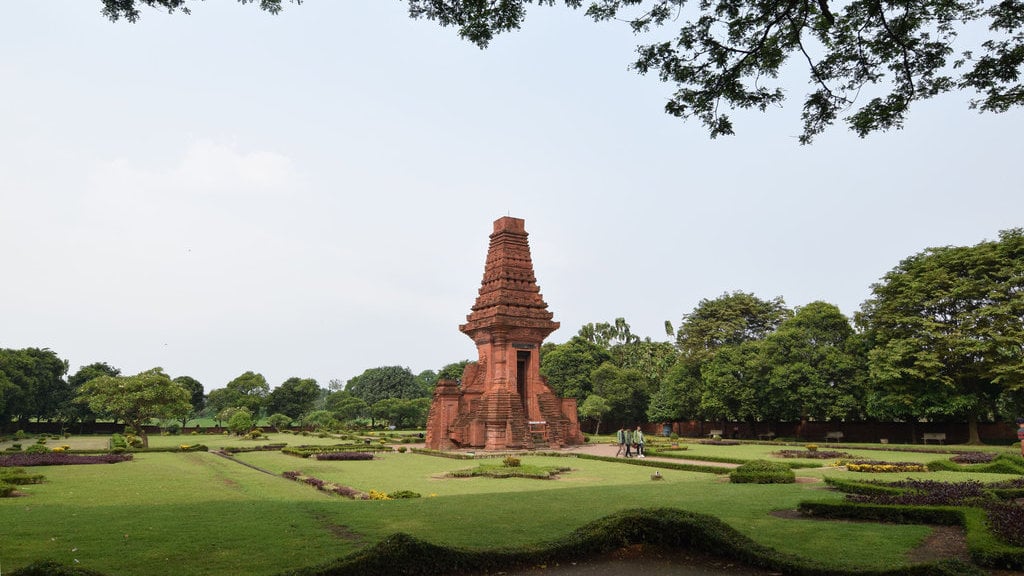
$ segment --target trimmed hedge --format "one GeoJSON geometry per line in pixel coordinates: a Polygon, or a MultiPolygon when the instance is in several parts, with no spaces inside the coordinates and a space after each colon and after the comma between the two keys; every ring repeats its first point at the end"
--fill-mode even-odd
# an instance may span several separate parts
{"type": "Polygon", "coordinates": [[[987,463],[975,464],[958,464],[948,459],[938,460],[927,463],[928,470],[935,471],[939,470],[946,471],[992,473],[1001,474],[1024,475],[1024,459],[1020,456],[1004,454],[1000,454],[991,461],[987,463]]]}
{"type": "Polygon", "coordinates": [[[272,444],[267,444],[255,446],[239,447],[226,447],[221,450],[223,451],[232,454],[251,452],[268,451],[280,451],[287,446],[287,443],[270,443],[272,444]]]}
{"type": "Polygon", "coordinates": [[[778,484],[795,483],[795,474],[792,469],[781,463],[772,462],[763,460],[755,460],[746,463],[729,473],[730,482],[737,483],[778,484]]]}
{"type": "Polygon", "coordinates": [[[31,475],[27,474],[23,468],[0,468],[0,482],[13,485],[39,484],[46,480],[43,474],[35,474],[31,475]]]}
{"type": "Polygon", "coordinates": [[[651,467],[663,469],[697,472],[716,474],[728,474],[732,469],[724,467],[671,462],[655,461],[644,459],[638,459],[634,458],[630,459],[583,454],[577,454],[576,458],[614,462],[630,465],[651,467]]]}
{"type": "Polygon", "coordinates": [[[856,570],[846,571],[824,568],[794,556],[784,554],[759,544],[712,516],[665,508],[629,510],[617,513],[583,526],[564,537],[542,546],[516,549],[468,550],[438,546],[401,533],[392,535],[375,545],[324,565],[287,572],[280,576],[378,576],[500,573],[518,569],[582,560],[609,553],[627,546],[641,544],[662,549],[688,549],[741,562],[752,567],[795,575],[926,576],[980,575],[984,573],[972,566],[956,561],[921,564],[886,570],[856,570]]]}
{"type": "Polygon", "coordinates": [[[945,505],[881,504],[848,500],[843,502],[801,502],[797,508],[803,515],[833,519],[850,519],[883,522],[915,524],[961,525],[965,529],[968,549],[972,559],[977,565],[993,569],[1024,570],[1024,547],[1011,545],[1022,522],[1020,506],[1006,503],[995,499],[999,490],[1016,490],[1016,480],[974,486],[970,483],[943,483],[911,480],[881,484],[848,482],[825,479],[830,485],[840,490],[891,500],[893,493],[877,489],[894,488],[900,491],[896,494],[907,494],[936,485],[948,484],[949,488],[943,489],[936,500],[947,498],[951,502],[962,501],[968,505],[957,506],[945,505]],[[926,484],[917,488],[901,489],[901,484],[926,484]],[[1002,541],[996,531],[1006,533],[1007,542],[1002,541]]]}
{"type": "MultiPolygon", "coordinates": [[[[401,533],[391,535],[374,545],[347,556],[321,565],[284,572],[279,576],[419,576],[496,573],[542,565],[584,560],[637,544],[668,550],[692,550],[740,562],[749,566],[792,575],[816,576],[981,576],[985,573],[975,567],[955,560],[911,565],[890,569],[866,570],[840,570],[822,567],[808,560],[782,553],[757,543],[715,517],[676,509],[656,508],[623,511],[592,522],[548,544],[514,549],[468,550],[435,545],[401,533]]],[[[10,576],[103,576],[99,573],[52,563],[42,563],[16,570],[10,576]]]]}
{"type": "Polygon", "coordinates": [[[393,452],[392,448],[380,445],[350,444],[325,445],[321,446],[315,445],[304,445],[292,447],[282,447],[281,453],[303,458],[307,458],[316,454],[320,454],[342,452],[362,452],[366,453],[379,452],[393,452]]]}
{"type": "Polygon", "coordinates": [[[825,502],[803,501],[798,506],[799,512],[805,516],[830,519],[846,519],[903,524],[929,524],[953,526],[964,524],[964,508],[951,506],[938,506],[884,505],[852,502],[846,501],[839,502],[831,501],[825,502]]]}

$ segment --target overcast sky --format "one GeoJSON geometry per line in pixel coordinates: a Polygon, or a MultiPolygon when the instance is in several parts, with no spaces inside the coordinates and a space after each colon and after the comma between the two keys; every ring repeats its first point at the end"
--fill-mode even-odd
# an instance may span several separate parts
{"type": "Polygon", "coordinates": [[[768,114],[734,114],[738,136],[710,140],[699,122],[685,123],[661,112],[672,87],[626,70],[636,42],[622,24],[596,24],[564,8],[532,8],[524,30],[499,37],[486,52],[458,39],[455,31],[406,17],[404,2],[376,0],[308,1],[274,16],[228,1],[195,3],[191,16],[146,10],[140,23],[112,23],[100,16],[100,0],[49,0],[9,3],[0,22],[0,348],[48,347],[77,367],[102,360],[130,374],[160,365],[172,376],[191,375],[212,391],[249,369],[263,373],[273,387],[292,376],[347,380],[368,368],[401,364],[416,373],[477,356],[472,341],[458,331],[477,295],[493,220],[508,215],[525,219],[539,286],[560,327],[548,340],[564,343],[584,324],[625,317],[637,334],[664,341],[664,320],[677,323],[700,302],[739,289],[766,298],[782,296],[791,308],[824,299],[850,316],[870,294],[870,286],[902,259],[933,245],[971,245],[1024,224],[1024,187],[1020,176],[1024,114],[977,115],[959,94],[917,105],[904,130],[859,139],[840,125],[806,148],[797,144],[803,78],[789,82],[790,104],[768,114]]]}

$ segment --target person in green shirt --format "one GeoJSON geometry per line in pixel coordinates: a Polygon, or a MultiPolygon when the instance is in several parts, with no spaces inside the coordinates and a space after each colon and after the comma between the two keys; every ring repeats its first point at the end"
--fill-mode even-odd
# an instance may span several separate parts
{"type": "Polygon", "coordinates": [[[645,458],[644,451],[644,435],[642,431],[640,426],[638,425],[632,435],[632,440],[635,447],[635,451],[636,457],[641,458],[645,458]]]}

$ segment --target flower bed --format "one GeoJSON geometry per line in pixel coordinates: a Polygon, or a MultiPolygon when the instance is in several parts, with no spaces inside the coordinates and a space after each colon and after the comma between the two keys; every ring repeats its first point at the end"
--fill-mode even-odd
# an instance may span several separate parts
{"type": "Polygon", "coordinates": [[[797,450],[781,450],[773,453],[775,455],[782,458],[824,459],[847,459],[853,457],[848,453],[839,451],[797,450]]]}
{"type": "Polygon", "coordinates": [[[955,482],[944,482],[911,479],[893,482],[869,482],[886,490],[872,493],[866,491],[845,494],[848,502],[894,506],[974,506],[985,510],[987,526],[1001,541],[1014,546],[1024,547],[1024,533],[1019,528],[1024,525],[1024,508],[1019,503],[998,499],[1000,491],[1009,490],[1016,491],[1024,488],[1024,478],[985,484],[977,481],[955,482]]]}
{"type": "Polygon", "coordinates": [[[885,494],[881,493],[869,494],[847,494],[846,499],[852,501],[876,504],[899,505],[958,506],[971,504],[993,498],[985,490],[985,485],[978,481],[956,482],[942,482],[930,480],[920,480],[908,479],[894,482],[878,482],[879,485],[899,490],[898,493],[885,494]]]}
{"type": "Polygon", "coordinates": [[[995,453],[981,452],[975,452],[963,452],[956,454],[950,458],[950,460],[959,464],[980,464],[992,462],[997,456],[995,453]]]}
{"type": "Polygon", "coordinates": [[[868,460],[859,460],[849,461],[841,460],[836,462],[836,466],[845,466],[848,471],[859,472],[877,473],[898,472],[925,472],[929,471],[927,466],[923,464],[912,462],[892,462],[868,460]]]}
{"type": "Polygon", "coordinates": [[[71,454],[66,453],[48,452],[49,453],[35,454],[19,453],[0,456],[0,466],[38,466],[61,465],[106,464],[128,461],[132,460],[133,455],[129,453],[93,455],[71,454]]]}

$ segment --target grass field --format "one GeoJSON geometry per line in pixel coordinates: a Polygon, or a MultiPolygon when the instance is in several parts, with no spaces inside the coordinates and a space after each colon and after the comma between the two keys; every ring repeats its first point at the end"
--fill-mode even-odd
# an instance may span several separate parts
{"type": "MultiPolygon", "coordinates": [[[[208,452],[139,454],[130,462],[102,465],[41,467],[32,471],[46,475],[46,483],[21,487],[22,497],[0,499],[0,566],[8,571],[36,560],[52,559],[114,574],[183,575],[271,574],[340,557],[398,531],[436,543],[478,549],[536,544],[557,538],[590,521],[625,508],[665,506],[712,514],[764,545],[838,567],[882,568],[906,563],[905,554],[932,532],[930,527],[781,519],[769,512],[793,508],[804,499],[840,499],[842,495],[823,490],[821,482],[780,485],[730,484],[718,475],[664,470],[662,482],[650,481],[652,469],[615,462],[541,456],[524,456],[524,464],[568,465],[574,470],[557,480],[444,478],[448,471],[475,466],[474,462],[407,453],[387,453],[371,461],[316,461],[273,452],[240,453],[236,459],[267,471],[270,475],[208,452]],[[389,501],[351,501],[281,477],[288,469],[366,491],[413,490],[424,498],[389,501]]],[[[756,444],[724,447],[690,444],[685,456],[769,457],[778,446],[756,444]]],[[[225,436],[151,436],[151,447],[202,442],[212,447],[251,446],[253,442],[225,436]]],[[[898,461],[930,461],[942,456],[934,454],[865,450],[862,457],[898,461]]],[[[293,445],[338,443],[337,439],[271,434],[271,441],[293,445]]],[[[928,479],[997,481],[1005,475],[930,473],[928,479]]],[[[75,437],[59,442],[82,450],[106,444],[106,438],[75,437]]],[[[812,477],[857,475],[831,468],[799,469],[798,476],[812,477]]],[[[872,474],[873,478],[922,476],[922,474],[872,474]]]]}

